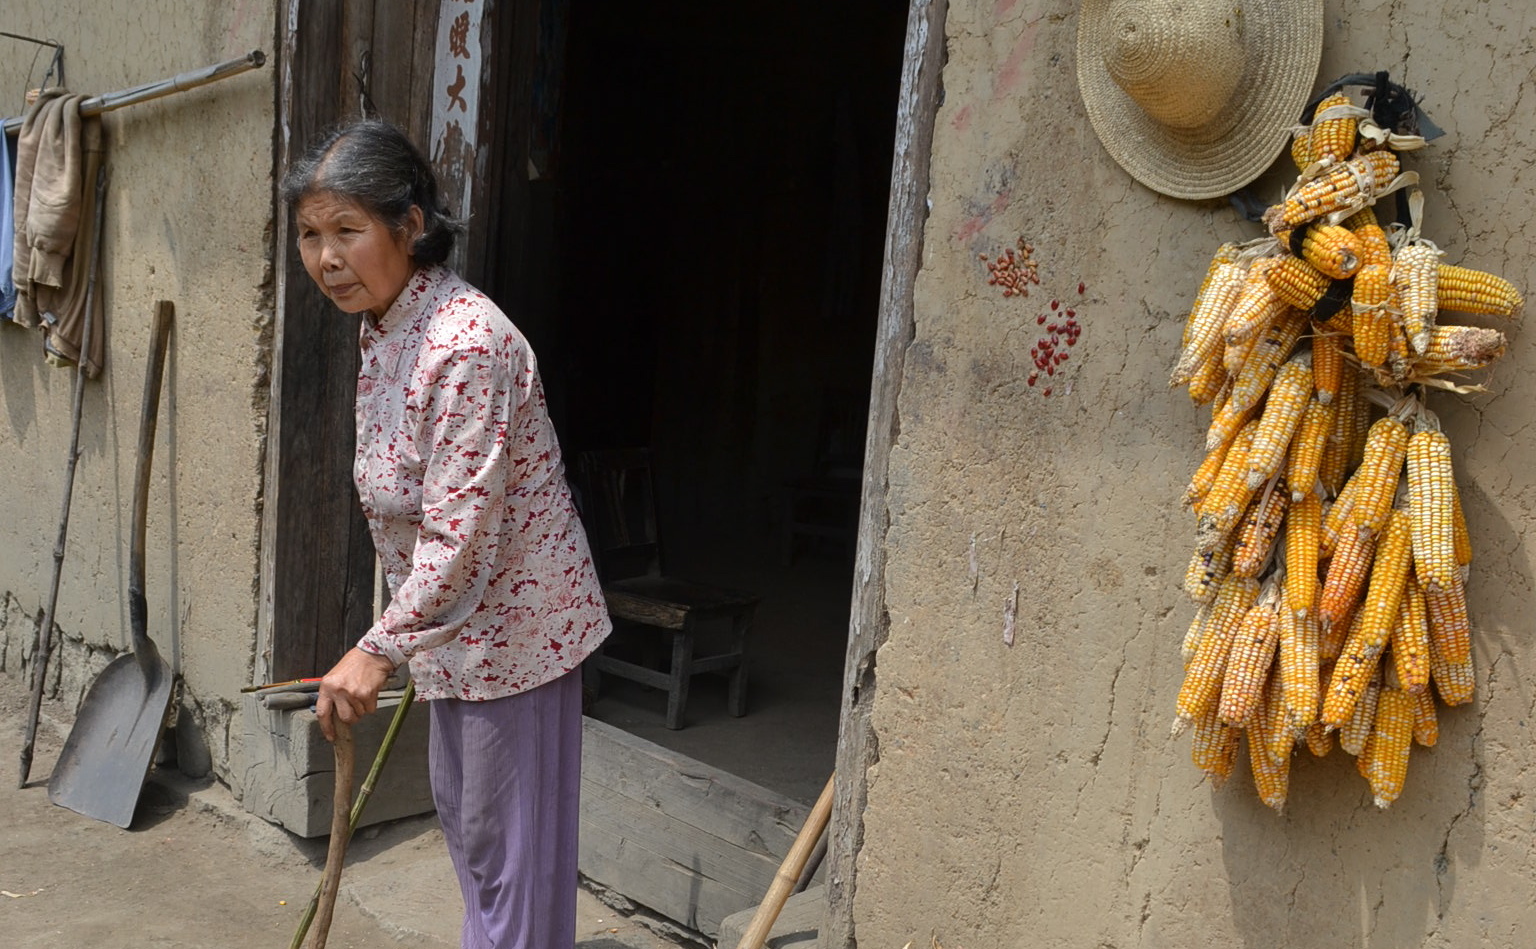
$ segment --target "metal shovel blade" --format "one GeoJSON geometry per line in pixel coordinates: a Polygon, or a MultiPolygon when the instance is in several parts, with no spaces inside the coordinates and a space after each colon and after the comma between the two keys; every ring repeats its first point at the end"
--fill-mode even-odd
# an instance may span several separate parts
{"type": "Polygon", "coordinates": [[[81,814],[123,828],[130,826],[171,701],[173,678],[170,668],[157,653],[146,658],[136,653],[115,658],[90,686],[48,785],[49,801],[81,814]]]}
{"type": "Polygon", "coordinates": [[[149,482],[161,383],[173,312],[169,301],[159,301],[155,314],[139,432],[131,542],[128,600],[133,652],[113,660],[91,683],[49,782],[49,801],[82,814],[126,829],[131,823],[172,698],[173,674],[148,635],[145,589],[145,553],[149,482]]]}

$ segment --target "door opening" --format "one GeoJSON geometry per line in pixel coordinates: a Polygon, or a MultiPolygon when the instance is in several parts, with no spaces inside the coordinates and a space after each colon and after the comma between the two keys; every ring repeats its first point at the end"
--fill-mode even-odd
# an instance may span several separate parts
{"type": "Polygon", "coordinates": [[[529,192],[531,239],[544,261],[515,318],[534,344],[568,462],[586,450],[646,447],[654,460],[655,500],[667,571],[758,593],[762,598],[750,636],[746,715],[727,716],[725,678],[703,675],[694,680],[683,729],[665,729],[666,693],[609,678],[589,714],[807,803],[814,800],[833,768],[848,622],[859,477],[871,379],[906,3],[858,0],[844,4],[794,3],[750,10],[695,2],[668,3],[664,13],[633,4],[556,2],[540,32],[556,39],[539,53],[559,61],[558,89],[537,89],[529,192]],[[541,120],[539,102],[559,104],[541,120]]]}

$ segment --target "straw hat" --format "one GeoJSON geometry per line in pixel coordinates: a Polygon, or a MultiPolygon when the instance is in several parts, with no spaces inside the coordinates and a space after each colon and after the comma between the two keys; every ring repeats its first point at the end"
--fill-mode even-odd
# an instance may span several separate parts
{"type": "Polygon", "coordinates": [[[1155,191],[1179,198],[1202,199],[1227,195],[1261,175],[1285,147],[1313,86],[1322,52],[1323,0],[1083,0],[1078,31],[1078,81],[1089,119],[1108,152],[1133,177],[1155,191]]]}

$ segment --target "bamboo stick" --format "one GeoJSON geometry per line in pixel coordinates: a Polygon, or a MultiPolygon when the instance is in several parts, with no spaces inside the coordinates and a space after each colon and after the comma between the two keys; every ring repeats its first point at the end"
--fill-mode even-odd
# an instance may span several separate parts
{"type": "MultiPolygon", "coordinates": [[[[409,710],[415,699],[414,680],[407,679],[404,692],[368,774],[363,783],[352,806],[345,833],[348,838],[355,832],[367,803],[373,792],[374,787],[399,733],[409,710]]],[[[300,949],[307,933],[317,914],[323,885],[323,879],[311,898],[290,945],[290,949],[300,949]]]]}
{"type": "Polygon", "coordinates": [[[784,905],[825,828],[831,812],[835,777],[829,779],[800,832],[782,863],[767,893],[738,944],[737,949],[759,949],[766,940],[784,905]]]}
{"type": "Polygon", "coordinates": [[[107,173],[104,164],[98,171],[95,187],[95,230],[92,235],[82,332],[72,403],[71,432],[59,526],[53,556],[53,569],[47,602],[33,658],[33,678],[25,736],[20,758],[18,789],[25,788],[30,774],[48,666],[53,646],[53,628],[67,538],[71,502],[77,464],[80,457],[79,439],[84,391],[87,377],[86,365],[93,342],[95,302],[102,241],[107,173]]]}
{"type": "MultiPolygon", "coordinates": [[[[80,104],[80,115],[88,117],[131,105],[149,101],[202,86],[235,75],[264,66],[266,55],[262,50],[253,50],[245,56],[179,74],[167,79],[87,99],[80,104]]],[[[4,120],[5,134],[15,134],[21,129],[24,116],[15,116],[4,120]]]]}

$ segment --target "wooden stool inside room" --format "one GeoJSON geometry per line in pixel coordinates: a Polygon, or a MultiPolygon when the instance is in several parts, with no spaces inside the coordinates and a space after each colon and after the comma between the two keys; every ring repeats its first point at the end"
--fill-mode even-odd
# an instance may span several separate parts
{"type": "Polygon", "coordinates": [[[728,676],[727,708],[732,716],[741,717],[746,711],[747,641],[759,596],[664,574],[655,504],[650,450],[634,448],[583,452],[577,456],[576,482],[580,493],[581,509],[616,634],[584,664],[585,685],[594,696],[600,693],[602,675],[612,675],[667,691],[666,727],[673,730],[683,727],[691,679],[701,673],[719,673],[728,676]],[[646,631],[664,638],[668,647],[665,668],[613,654],[628,634],[646,631]],[[719,650],[701,652],[706,628],[719,631],[719,650]]]}

